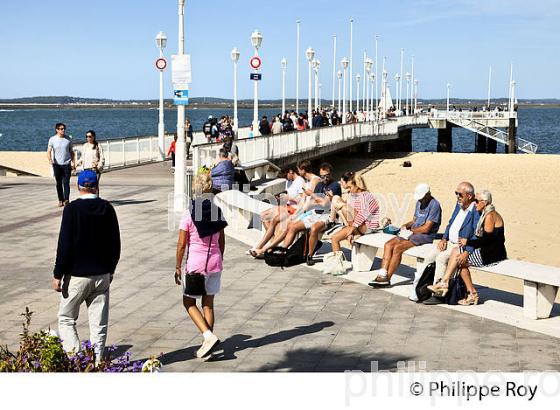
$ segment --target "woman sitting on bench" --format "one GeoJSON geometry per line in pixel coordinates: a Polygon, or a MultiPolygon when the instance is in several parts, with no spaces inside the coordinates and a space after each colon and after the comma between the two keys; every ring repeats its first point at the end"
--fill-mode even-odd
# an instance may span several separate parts
{"type": "MultiPolygon", "coordinates": [[[[333,208],[335,203],[339,206],[338,211],[345,226],[331,236],[332,250],[335,261],[333,265],[333,272],[339,273],[346,271],[341,269],[343,257],[340,242],[347,238],[352,241],[354,235],[363,235],[374,232],[379,226],[379,218],[380,212],[379,205],[373,194],[367,191],[363,178],[359,175],[352,173],[346,183],[349,193],[347,204],[335,200],[336,196],[333,199],[333,208]]],[[[331,222],[333,217],[331,212],[331,222]]]]}
{"type": "MultiPolygon", "coordinates": [[[[494,264],[507,258],[507,254],[505,246],[504,223],[502,216],[495,210],[495,206],[492,203],[492,196],[489,191],[485,190],[476,194],[475,201],[476,210],[481,214],[475,233],[477,238],[468,240],[464,238],[460,238],[460,247],[453,250],[450,261],[455,259],[462,251],[462,247],[467,246],[471,246],[476,249],[469,255],[466,266],[459,266],[461,277],[465,283],[468,293],[466,298],[458,302],[460,305],[472,305],[478,303],[479,297],[475,288],[472,282],[469,266],[476,267],[486,266],[494,264]]],[[[428,289],[432,290],[434,294],[443,296],[447,293],[449,280],[455,269],[451,263],[441,281],[432,286],[428,286],[428,289]]]]}

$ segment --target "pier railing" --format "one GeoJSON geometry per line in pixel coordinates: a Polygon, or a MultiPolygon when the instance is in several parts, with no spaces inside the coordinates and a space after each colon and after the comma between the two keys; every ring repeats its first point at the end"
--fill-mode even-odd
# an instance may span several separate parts
{"type": "MultiPolygon", "coordinates": [[[[426,115],[396,117],[376,122],[366,122],[356,123],[289,132],[272,135],[241,139],[234,141],[239,150],[239,157],[241,164],[261,160],[267,160],[272,161],[291,156],[297,153],[307,152],[348,141],[355,140],[373,141],[386,139],[386,136],[397,135],[400,127],[418,125],[427,125],[428,118],[426,115]]],[[[221,144],[203,144],[193,147],[193,165],[194,170],[203,165],[209,166],[216,162],[221,144]]]]}

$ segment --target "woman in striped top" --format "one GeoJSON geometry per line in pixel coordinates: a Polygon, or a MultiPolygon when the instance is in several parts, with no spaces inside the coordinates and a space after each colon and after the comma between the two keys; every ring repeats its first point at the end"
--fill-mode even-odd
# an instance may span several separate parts
{"type": "Polygon", "coordinates": [[[342,207],[341,212],[346,226],[334,234],[331,238],[333,252],[341,251],[340,242],[346,238],[352,241],[354,235],[362,235],[370,233],[379,228],[379,220],[380,212],[379,205],[373,194],[367,191],[362,176],[354,174],[347,183],[350,194],[348,200],[348,204],[342,207]]]}

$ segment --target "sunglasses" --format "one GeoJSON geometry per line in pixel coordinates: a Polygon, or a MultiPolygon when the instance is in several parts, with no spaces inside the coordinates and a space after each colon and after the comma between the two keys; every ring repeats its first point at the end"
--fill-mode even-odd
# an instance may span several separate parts
{"type": "Polygon", "coordinates": [[[326,179],[329,178],[331,174],[329,172],[328,174],[320,175],[321,180],[322,179],[326,179]]]}
{"type": "Polygon", "coordinates": [[[86,135],[86,138],[93,138],[93,135],[86,135]]]}
{"type": "Polygon", "coordinates": [[[463,198],[464,197],[464,193],[456,192],[455,190],[455,195],[459,197],[459,198],[463,198]]]}
{"type": "Polygon", "coordinates": [[[479,202],[482,202],[486,200],[478,199],[474,199],[474,201],[477,205],[479,202]]]}
{"type": "Polygon", "coordinates": [[[61,128],[57,128],[57,130],[65,130],[65,128],[63,127],[59,127],[61,128]]]}

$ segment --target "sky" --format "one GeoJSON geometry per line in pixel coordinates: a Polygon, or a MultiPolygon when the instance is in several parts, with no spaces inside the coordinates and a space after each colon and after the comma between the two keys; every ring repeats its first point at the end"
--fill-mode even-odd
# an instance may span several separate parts
{"type": "MultiPolygon", "coordinates": [[[[363,52],[375,55],[374,36],[378,35],[378,55],[379,73],[385,56],[391,91],[394,97],[395,74],[400,71],[401,47],[405,50],[405,72],[410,71],[412,54],[419,98],[445,98],[449,82],[451,98],[487,98],[489,67],[492,66],[491,96],[507,98],[510,67],[512,63],[518,98],[560,98],[560,82],[552,77],[560,71],[560,0],[322,0],[293,2],[232,0],[187,0],[185,10],[185,52],[191,55],[193,80],[189,96],[233,98],[233,67],[229,52],[236,46],[241,54],[238,67],[238,95],[241,99],[253,97],[253,85],[249,78],[249,58],[254,54],[249,37],[255,28],[262,32],[263,40],[259,54],[263,62],[261,70],[263,78],[259,85],[259,98],[280,99],[282,91],[280,60],[285,57],[288,63],[286,75],[286,97],[296,97],[296,20],[300,19],[300,99],[307,99],[308,71],[305,49],[312,46],[321,62],[320,79],[323,99],[332,97],[333,35],[337,38],[337,71],[343,56],[350,57],[350,19],[353,18],[353,74],[363,74],[363,52]]],[[[154,99],[159,97],[159,75],[153,64],[159,53],[154,40],[158,31],[165,31],[169,40],[164,53],[168,58],[178,50],[177,0],[97,0],[93,1],[59,0],[22,0],[0,2],[0,99],[46,95],[66,95],[80,97],[123,99],[154,99]]],[[[165,71],[165,98],[172,97],[171,72],[165,71]]]]}

